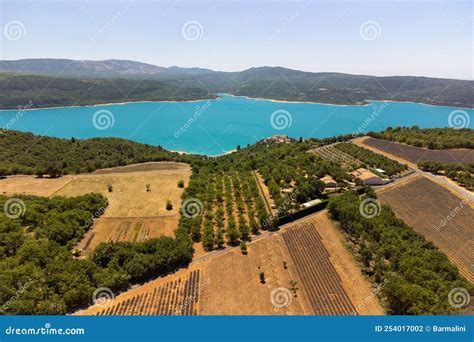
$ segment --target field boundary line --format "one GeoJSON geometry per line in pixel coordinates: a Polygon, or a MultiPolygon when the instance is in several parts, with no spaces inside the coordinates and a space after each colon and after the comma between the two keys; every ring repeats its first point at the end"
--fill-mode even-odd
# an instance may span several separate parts
{"type": "Polygon", "coordinates": [[[75,176],[71,176],[71,178],[67,183],[63,185],[49,196],[48,197],[48,198],[52,198],[53,197],[65,187],[75,179],[75,176]]]}
{"type": "Polygon", "coordinates": [[[268,210],[270,214],[272,214],[272,210],[267,198],[268,197],[266,197],[261,184],[258,176],[257,175],[255,170],[253,170],[252,173],[257,182],[259,189],[260,194],[263,198],[266,204],[268,210]]]}

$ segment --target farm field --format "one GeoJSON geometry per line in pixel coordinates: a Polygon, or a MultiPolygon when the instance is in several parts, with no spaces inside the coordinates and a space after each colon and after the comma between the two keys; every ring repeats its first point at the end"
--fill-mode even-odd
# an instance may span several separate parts
{"type": "Polygon", "coordinates": [[[180,168],[173,170],[167,169],[163,170],[141,171],[95,174],[74,176],[73,180],[54,193],[55,196],[77,196],[92,192],[96,193],[100,193],[109,199],[109,206],[102,217],[143,217],[178,214],[180,206],[183,189],[178,188],[177,184],[179,180],[183,180],[187,185],[191,172],[189,167],[185,168],[180,168]],[[165,206],[168,199],[173,203],[173,210],[166,210],[165,206]],[[109,193],[108,188],[109,183],[113,186],[113,191],[109,193]],[[146,184],[150,184],[150,191],[146,191],[146,184]]]}
{"type": "Polygon", "coordinates": [[[206,289],[199,286],[202,280],[201,278],[201,271],[199,267],[190,267],[192,268],[182,270],[173,275],[155,280],[137,288],[133,289],[110,300],[101,302],[87,309],[76,313],[79,315],[179,315],[197,315],[200,293],[206,289]]]}
{"type": "MultiPolygon", "coordinates": [[[[304,249],[296,248],[291,250],[301,255],[303,251],[310,253],[314,253],[317,245],[320,252],[323,251],[324,258],[318,257],[319,262],[311,265],[314,274],[319,271],[324,261],[327,266],[321,279],[327,278],[330,272],[333,279],[338,281],[334,288],[338,288],[340,292],[338,297],[331,295],[329,299],[343,299],[346,305],[348,305],[360,315],[383,315],[384,311],[373,292],[371,282],[361,274],[360,267],[344,245],[345,239],[335,225],[335,222],[329,219],[327,210],[325,210],[293,223],[282,226],[286,234],[293,231],[293,237],[295,234],[308,238],[299,241],[290,236],[288,240],[303,244],[304,249]],[[301,232],[292,230],[291,227],[297,227],[301,232]],[[335,274],[332,269],[336,270],[335,274]],[[328,260],[331,266],[328,265],[328,260]]],[[[313,299],[317,300],[324,297],[318,295],[313,299]]],[[[303,269],[303,272],[310,274],[303,269]]],[[[314,291],[318,287],[313,287],[314,291]]]]}
{"type": "Polygon", "coordinates": [[[472,227],[474,220],[474,209],[470,206],[469,199],[463,199],[454,195],[443,187],[423,176],[418,176],[403,183],[378,192],[378,197],[382,203],[389,205],[395,213],[416,231],[424,236],[446,254],[453,264],[457,266],[460,272],[465,278],[474,283],[474,237],[472,227]]]}
{"type": "Polygon", "coordinates": [[[108,198],[110,204],[102,217],[140,217],[178,214],[183,190],[177,187],[178,180],[183,180],[186,185],[192,172],[188,164],[165,162],[163,166],[159,162],[106,169],[89,174],[69,175],[58,178],[38,178],[34,176],[13,176],[0,180],[0,193],[10,196],[16,194],[25,194],[50,197],[55,196],[77,196],[89,193],[99,193],[108,198]],[[169,211],[164,207],[168,198],[173,204],[173,209],[169,211]],[[150,184],[152,191],[146,192],[146,184],[150,184]],[[110,183],[113,187],[113,192],[107,191],[110,183]],[[116,173],[111,171],[118,169],[116,173]]]}
{"type": "Polygon", "coordinates": [[[102,242],[134,241],[138,242],[165,235],[172,237],[174,230],[178,225],[181,196],[184,190],[176,185],[180,179],[187,185],[191,174],[190,166],[182,163],[166,162],[157,162],[140,164],[101,170],[91,174],[70,175],[52,179],[32,176],[12,176],[0,181],[0,192],[10,196],[18,193],[42,196],[77,196],[93,192],[103,194],[109,201],[109,205],[102,216],[94,222],[93,228],[89,230],[75,248],[87,255],[102,242]],[[172,210],[166,210],[166,203],[169,199],[173,205],[172,210]],[[113,192],[108,191],[108,184],[113,186],[113,192]],[[150,192],[146,191],[146,184],[150,184],[150,192]]]}
{"type": "Polygon", "coordinates": [[[280,233],[276,233],[269,236],[263,237],[248,245],[248,254],[244,255],[237,249],[209,259],[204,267],[203,278],[209,280],[209,289],[203,293],[200,304],[200,312],[204,315],[310,315],[314,314],[305,288],[280,233]],[[276,307],[271,303],[272,292],[282,288],[283,301],[289,305],[281,307],[276,307]],[[292,280],[297,282],[297,298],[288,290],[292,280]],[[260,271],[265,273],[265,283],[261,283],[259,277],[260,271]],[[286,270],[283,263],[286,262],[286,270]]]}
{"type": "Polygon", "coordinates": [[[0,194],[11,196],[18,194],[32,195],[39,196],[50,197],[68,183],[74,179],[74,176],[65,176],[58,178],[51,179],[49,178],[38,178],[35,176],[24,175],[20,176],[10,176],[0,180],[0,194]]]}
{"type": "Polygon", "coordinates": [[[362,162],[348,154],[336,148],[332,144],[327,146],[320,147],[310,150],[309,152],[313,153],[321,158],[341,164],[341,166],[345,168],[359,165],[363,164],[362,162]]]}
{"type": "Polygon", "coordinates": [[[302,277],[303,283],[308,290],[311,304],[316,314],[325,315],[342,315],[357,314],[355,308],[350,301],[347,294],[343,288],[341,279],[337,273],[329,258],[329,254],[323,244],[321,237],[314,227],[312,223],[302,223],[287,231],[283,235],[286,244],[297,267],[299,273],[302,277]]]}
{"type": "Polygon", "coordinates": [[[256,177],[250,172],[239,171],[219,172],[211,171],[203,176],[199,181],[191,181],[186,194],[191,193],[190,201],[183,205],[184,215],[189,217],[189,230],[194,241],[197,242],[201,241],[203,248],[207,251],[224,248],[225,244],[235,246],[239,241],[247,241],[251,235],[257,234],[260,228],[260,223],[268,217],[268,210],[257,183],[256,177]],[[192,210],[198,210],[195,216],[192,210]]]}
{"type": "Polygon", "coordinates": [[[162,236],[167,236],[174,237],[173,233],[176,227],[179,217],[178,213],[173,215],[166,215],[153,217],[119,218],[113,218],[107,217],[99,218],[94,224],[93,228],[86,233],[83,239],[74,247],[82,251],[87,255],[90,253],[102,242],[110,242],[129,241],[140,242],[145,240],[162,236]]]}
{"type": "Polygon", "coordinates": [[[474,163],[474,154],[473,150],[465,149],[433,150],[428,149],[385,140],[368,137],[358,140],[365,146],[372,147],[415,164],[421,161],[433,161],[445,163],[454,163],[467,164],[474,163]]]}
{"type": "Polygon", "coordinates": [[[124,293],[105,305],[97,305],[77,313],[84,315],[141,315],[178,315],[182,314],[215,315],[340,315],[345,314],[380,315],[385,313],[371,292],[370,284],[362,275],[355,262],[342,244],[340,235],[324,211],[308,218],[301,222],[286,225],[280,231],[263,235],[248,244],[248,254],[244,256],[238,248],[212,252],[192,263],[188,269],[183,269],[174,274],[153,281],[124,293]],[[291,291],[290,281],[296,281],[296,298],[291,291]],[[261,283],[260,272],[264,272],[265,282],[261,283]],[[188,303],[183,310],[182,303],[188,303]]]}

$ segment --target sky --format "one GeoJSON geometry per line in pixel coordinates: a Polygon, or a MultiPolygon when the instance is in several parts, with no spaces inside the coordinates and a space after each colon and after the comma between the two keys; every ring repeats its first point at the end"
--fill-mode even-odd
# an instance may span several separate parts
{"type": "Polygon", "coordinates": [[[338,72],[374,75],[408,75],[468,79],[473,79],[474,11],[472,1],[266,1],[176,1],[126,0],[122,1],[76,0],[51,1],[29,0],[0,0],[0,23],[2,28],[0,51],[0,59],[47,58],[58,58],[98,60],[109,59],[128,59],[163,66],[200,67],[225,71],[236,71],[259,66],[281,66],[300,70],[318,72],[338,72]]]}

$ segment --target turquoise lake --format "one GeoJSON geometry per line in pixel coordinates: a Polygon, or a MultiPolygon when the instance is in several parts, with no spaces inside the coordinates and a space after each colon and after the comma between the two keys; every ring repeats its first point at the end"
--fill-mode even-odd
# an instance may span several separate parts
{"type": "Polygon", "coordinates": [[[14,130],[27,131],[37,134],[64,138],[119,137],[153,145],[160,145],[171,150],[210,155],[219,155],[235,149],[237,145],[245,146],[272,135],[283,134],[296,138],[303,137],[315,137],[320,138],[357,132],[379,131],[391,126],[447,127],[452,126],[473,128],[473,110],[411,103],[381,102],[373,102],[365,106],[344,106],[307,103],[286,103],[222,95],[220,99],[189,102],[147,102],[94,106],[41,109],[24,110],[0,111],[0,127],[14,130]]]}

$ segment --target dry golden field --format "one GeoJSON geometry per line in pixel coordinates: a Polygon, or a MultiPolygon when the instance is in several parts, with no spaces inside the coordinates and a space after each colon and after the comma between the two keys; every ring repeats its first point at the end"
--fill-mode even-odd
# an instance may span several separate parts
{"type": "Polygon", "coordinates": [[[248,255],[243,255],[237,247],[210,253],[196,260],[187,269],[183,269],[174,274],[155,280],[126,292],[104,305],[92,307],[77,314],[85,315],[109,315],[113,314],[156,315],[303,315],[340,314],[380,315],[385,314],[372,291],[370,284],[363,276],[354,260],[343,245],[342,237],[324,211],[297,222],[286,225],[280,231],[272,233],[265,232],[248,245],[248,255]],[[307,239],[300,243],[287,243],[287,234],[303,236],[307,239]],[[261,283],[260,272],[264,272],[265,282],[261,283]],[[311,228],[301,232],[302,226],[311,228]],[[296,297],[292,289],[296,289],[296,297]]]}
{"type": "Polygon", "coordinates": [[[157,162],[140,164],[101,170],[91,174],[71,175],[53,179],[45,178],[40,179],[33,176],[15,176],[0,180],[0,192],[8,195],[21,194],[29,194],[41,196],[76,196],[94,192],[103,194],[109,201],[109,205],[102,216],[94,222],[93,228],[88,231],[75,248],[89,254],[100,242],[121,241],[142,241],[147,239],[164,235],[173,236],[173,232],[178,223],[183,189],[177,186],[178,181],[183,180],[186,186],[192,173],[188,164],[169,162],[157,162]],[[172,210],[166,210],[167,199],[173,204],[172,210]],[[108,184],[112,185],[112,192],[108,191],[108,184]],[[146,184],[150,184],[150,191],[146,190],[146,184]]]}
{"type": "Polygon", "coordinates": [[[174,163],[180,166],[175,169],[169,168],[160,170],[138,171],[134,168],[132,172],[127,172],[123,171],[124,167],[117,173],[101,173],[76,176],[53,195],[58,196],[77,196],[92,192],[97,193],[101,193],[109,199],[109,206],[102,217],[153,217],[163,215],[174,215],[179,213],[180,203],[180,199],[183,189],[178,188],[177,182],[182,179],[186,185],[192,172],[189,167],[183,168],[182,164],[174,163]],[[165,208],[167,199],[171,201],[173,205],[173,209],[169,211],[165,208]],[[108,192],[108,184],[112,184],[113,192],[108,192]],[[150,191],[146,190],[146,184],[150,184],[150,191]]]}

